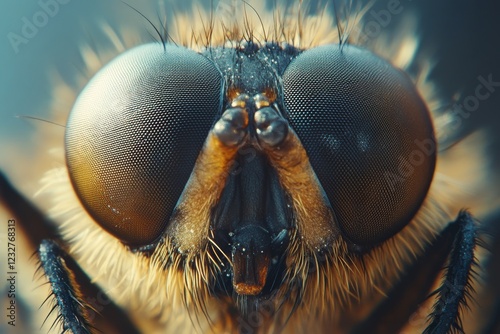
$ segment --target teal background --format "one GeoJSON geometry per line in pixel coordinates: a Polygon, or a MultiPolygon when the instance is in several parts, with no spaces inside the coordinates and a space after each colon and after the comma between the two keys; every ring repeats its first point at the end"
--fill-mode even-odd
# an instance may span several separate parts
{"type": "MultiPolygon", "coordinates": [[[[15,117],[18,115],[27,115],[48,119],[47,106],[50,89],[48,75],[50,71],[57,70],[70,82],[75,69],[83,68],[78,47],[85,41],[97,44],[102,33],[97,27],[100,22],[106,22],[113,26],[118,22],[137,29],[150,29],[144,19],[118,0],[69,0],[68,4],[60,5],[59,12],[25,45],[20,45],[20,50],[16,55],[7,37],[9,32],[20,33],[23,16],[30,17],[40,9],[38,0],[2,1],[0,17],[0,169],[7,170],[17,164],[5,154],[5,145],[13,145],[26,152],[33,148],[34,121],[15,117]]],[[[432,1],[400,0],[405,12],[414,12],[421,18],[418,33],[421,37],[422,48],[436,60],[436,67],[432,75],[443,96],[451,96],[456,92],[462,92],[464,96],[474,93],[478,76],[492,74],[494,80],[500,81],[500,28],[498,16],[500,9],[497,1],[432,1]]],[[[488,139],[490,154],[494,159],[496,170],[500,165],[500,133],[497,129],[500,124],[500,88],[489,99],[481,103],[480,108],[464,121],[463,132],[469,132],[479,127],[487,127],[491,129],[488,139]]],[[[157,13],[151,7],[146,1],[126,0],[133,6],[157,24],[157,13]]],[[[190,1],[166,1],[167,12],[173,2],[178,7],[189,5],[190,1]]],[[[374,10],[386,8],[389,0],[382,0],[375,3],[374,10]]],[[[391,23],[386,29],[394,29],[398,25],[391,23]]],[[[402,19],[404,15],[394,16],[395,22],[402,19]]],[[[204,0],[206,6],[211,2],[204,0]]]]}

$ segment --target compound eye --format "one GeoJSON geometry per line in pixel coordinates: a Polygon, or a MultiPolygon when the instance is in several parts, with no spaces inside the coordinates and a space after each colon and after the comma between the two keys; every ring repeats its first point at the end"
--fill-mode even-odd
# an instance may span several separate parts
{"type": "Polygon", "coordinates": [[[217,115],[221,112],[223,80],[220,72],[213,63],[201,55],[181,47],[147,44],[127,51],[103,68],[89,83],[78,98],[72,110],[67,124],[66,141],[66,159],[70,177],[78,197],[92,217],[106,230],[126,244],[133,246],[148,245],[160,237],[186,184],[205,139],[217,115]]]}
{"type": "Polygon", "coordinates": [[[420,207],[426,195],[433,176],[436,158],[435,139],[429,111],[410,79],[402,72],[369,51],[353,46],[328,45],[303,52],[288,67],[283,75],[284,101],[289,114],[289,120],[302,142],[309,156],[311,164],[330,202],[344,237],[352,243],[368,247],[373,246],[391,237],[409,223],[420,207]]]}

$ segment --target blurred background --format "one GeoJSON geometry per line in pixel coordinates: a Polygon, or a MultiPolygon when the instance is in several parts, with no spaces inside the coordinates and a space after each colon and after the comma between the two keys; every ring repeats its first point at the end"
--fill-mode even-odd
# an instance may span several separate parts
{"type": "MultiPolygon", "coordinates": [[[[0,62],[0,100],[2,104],[0,111],[0,168],[8,172],[16,167],[6,154],[5,147],[14,145],[27,152],[34,147],[33,143],[34,121],[16,118],[17,115],[27,115],[49,119],[47,107],[51,89],[49,73],[59,72],[65,80],[71,83],[75,72],[83,68],[79,47],[84,43],[98,44],[103,35],[98,25],[104,21],[111,26],[120,24],[139,31],[151,28],[139,15],[118,0],[59,0],[56,14],[43,16],[39,15],[46,5],[50,14],[52,0],[5,1],[0,17],[0,62]],[[38,19],[41,26],[34,32],[26,29],[26,20],[31,21],[38,19]],[[28,38],[23,37],[23,26],[29,34],[28,38]]],[[[465,1],[399,0],[404,14],[413,13],[420,19],[417,33],[421,38],[421,48],[426,56],[432,57],[436,65],[431,77],[439,89],[441,95],[451,97],[456,93],[461,93],[463,97],[474,94],[478,82],[478,76],[492,76],[493,80],[500,81],[500,21],[498,17],[500,6],[497,1],[465,1]]],[[[469,132],[480,127],[486,127],[492,130],[488,139],[495,168],[500,167],[500,131],[496,130],[500,123],[500,89],[496,90],[464,121],[461,131],[469,132]]],[[[165,1],[150,1],[128,0],[126,1],[154,22],[158,22],[158,9],[165,1]]],[[[190,5],[191,1],[168,1],[162,6],[168,13],[172,9],[190,5]]],[[[374,10],[386,9],[391,0],[374,1],[374,10]]],[[[405,19],[405,15],[397,15],[385,29],[395,29],[398,25],[398,20],[405,19]]],[[[210,1],[204,0],[208,6],[210,1]]]]}

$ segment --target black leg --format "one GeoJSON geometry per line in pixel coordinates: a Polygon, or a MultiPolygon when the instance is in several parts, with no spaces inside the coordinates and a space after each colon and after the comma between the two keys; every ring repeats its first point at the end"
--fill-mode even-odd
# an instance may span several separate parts
{"type": "Polygon", "coordinates": [[[62,323],[63,332],[70,331],[75,334],[83,334],[90,333],[91,326],[88,320],[86,308],[88,307],[83,300],[80,292],[71,271],[67,267],[66,262],[70,260],[68,255],[53,241],[49,240],[43,240],[40,245],[39,250],[40,263],[51,285],[52,293],[56,303],[56,308],[59,312],[58,321],[62,323]]]}
{"type": "Polygon", "coordinates": [[[92,283],[90,279],[74,260],[55,242],[51,240],[43,240],[39,249],[40,262],[51,285],[53,294],[59,310],[59,318],[64,328],[72,326],[81,331],[76,331],[72,329],[73,333],[89,333],[89,331],[109,334],[116,333],[138,334],[139,332],[126,313],[119,307],[96,285],[92,283]]]}
{"type": "MultiPolygon", "coordinates": [[[[60,295],[75,296],[75,286],[80,287],[82,297],[79,306],[86,305],[89,316],[89,320],[93,325],[87,328],[98,328],[98,332],[109,333],[128,333],[135,334],[139,332],[126,313],[111,300],[107,296],[98,286],[92,283],[90,279],[77,264],[58,244],[63,244],[53,223],[47,219],[43,214],[27,200],[10,184],[0,170],[0,201],[20,223],[20,227],[28,238],[33,247],[40,245],[46,245],[40,251],[40,258],[44,254],[46,260],[41,262],[49,280],[55,280],[56,291],[53,285],[53,294],[57,301],[56,290],[60,295]],[[46,263],[47,269],[42,263],[46,263]],[[49,277],[48,271],[52,272],[49,277]]],[[[57,318],[64,322],[65,320],[62,311],[57,318]]],[[[79,314],[73,318],[82,318],[83,312],[80,308],[79,314]]]]}
{"type": "Polygon", "coordinates": [[[449,227],[455,236],[450,253],[449,263],[446,269],[444,279],[442,284],[438,290],[434,292],[439,297],[430,316],[431,323],[424,332],[425,334],[436,333],[463,332],[460,319],[460,310],[467,305],[467,298],[471,298],[472,282],[475,273],[474,268],[477,264],[475,260],[474,249],[477,243],[477,228],[471,215],[467,212],[463,210],[459,215],[456,221],[449,227]]]}
{"type": "Polygon", "coordinates": [[[473,278],[474,254],[474,249],[477,243],[476,237],[477,228],[470,214],[464,211],[429,245],[424,253],[409,266],[398,283],[389,291],[388,296],[372,313],[365,321],[355,328],[352,332],[357,334],[366,333],[396,333],[407,323],[410,317],[417,309],[419,305],[428,298],[428,293],[448,258],[449,262],[444,283],[434,294],[439,294],[439,299],[431,316],[431,325],[426,329],[426,333],[447,333],[455,329],[459,329],[460,320],[459,315],[460,306],[464,305],[470,289],[470,282],[473,278]]]}

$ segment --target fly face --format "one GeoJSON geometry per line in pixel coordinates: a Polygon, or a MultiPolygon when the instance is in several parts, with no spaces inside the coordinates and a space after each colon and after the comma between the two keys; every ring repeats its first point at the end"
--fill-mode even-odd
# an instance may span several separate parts
{"type": "MultiPolygon", "coordinates": [[[[212,38],[196,51],[173,43],[148,43],[129,49],[100,69],[80,93],[69,114],[64,143],[66,170],[53,170],[44,182],[62,209],[56,216],[64,240],[70,244],[70,252],[101,287],[130,314],[142,331],[190,330],[241,332],[295,332],[335,330],[354,333],[399,331],[427,294],[449,254],[465,277],[446,272],[444,284],[452,282],[462,295],[438,296],[436,306],[444,299],[451,310],[433,313],[428,330],[443,334],[458,323],[458,309],[469,292],[476,240],[476,227],[470,215],[462,212],[449,228],[445,227],[455,207],[439,201],[441,192],[448,188],[437,163],[440,130],[432,120],[437,117],[420,89],[402,69],[365,48],[345,41],[342,34],[328,42],[302,47],[290,28],[283,28],[292,14],[281,19],[274,18],[274,38],[253,38],[247,21],[231,28],[222,25],[222,43],[215,34],[216,24],[202,30],[212,38]],[[394,313],[399,319],[389,320],[394,313]]],[[[59,257],[57,247],[44,242],[40,248],[41,260],[56,295],[57,287],[47,269],[59,257]]],[[[76,311],[79,325],[86,322],[84,310],[76,311]]],[[[295,16],[299,26],[317,20],[295,16]]],[[[71,320],[63,318],[64,326],[70,327],[71,320]]],[[[61,296],[61,304],[72,298],[61,296]]]]}
{"type": "Polygon", "coordinates": [[[210,289],[225,294],[260,295],[265,287],[268,294],[280,288],[279,281],[285,280],[289,249],[300,247],[314,255],[318,252],[343,256],[336,247],[343,243],[350,249],[366,251],[393,236],[410,222],[425,198],[434,172],[436,153],[434,149],[421,155],[413,174],[404,182],[392,184],[379,175],[398,168],[401,158],[419,149],[422,142],[435,148],[434,133],[427,108],[408,77],[369,51],[353,46],[330,45],[306,50],[270,43],[260,46],[252,42],[235,48],[213,47],[200,54],[177,46],[147,45],[130,50],[101,70],[79,97],[70,115],[66,136],[66,157],[72,183],[83,205],[103,228],[132,248],[153,249],[160,243],[167,243],[175,254],[201,254],[208,252],[221,263],[212,263],[210,289]]]}

